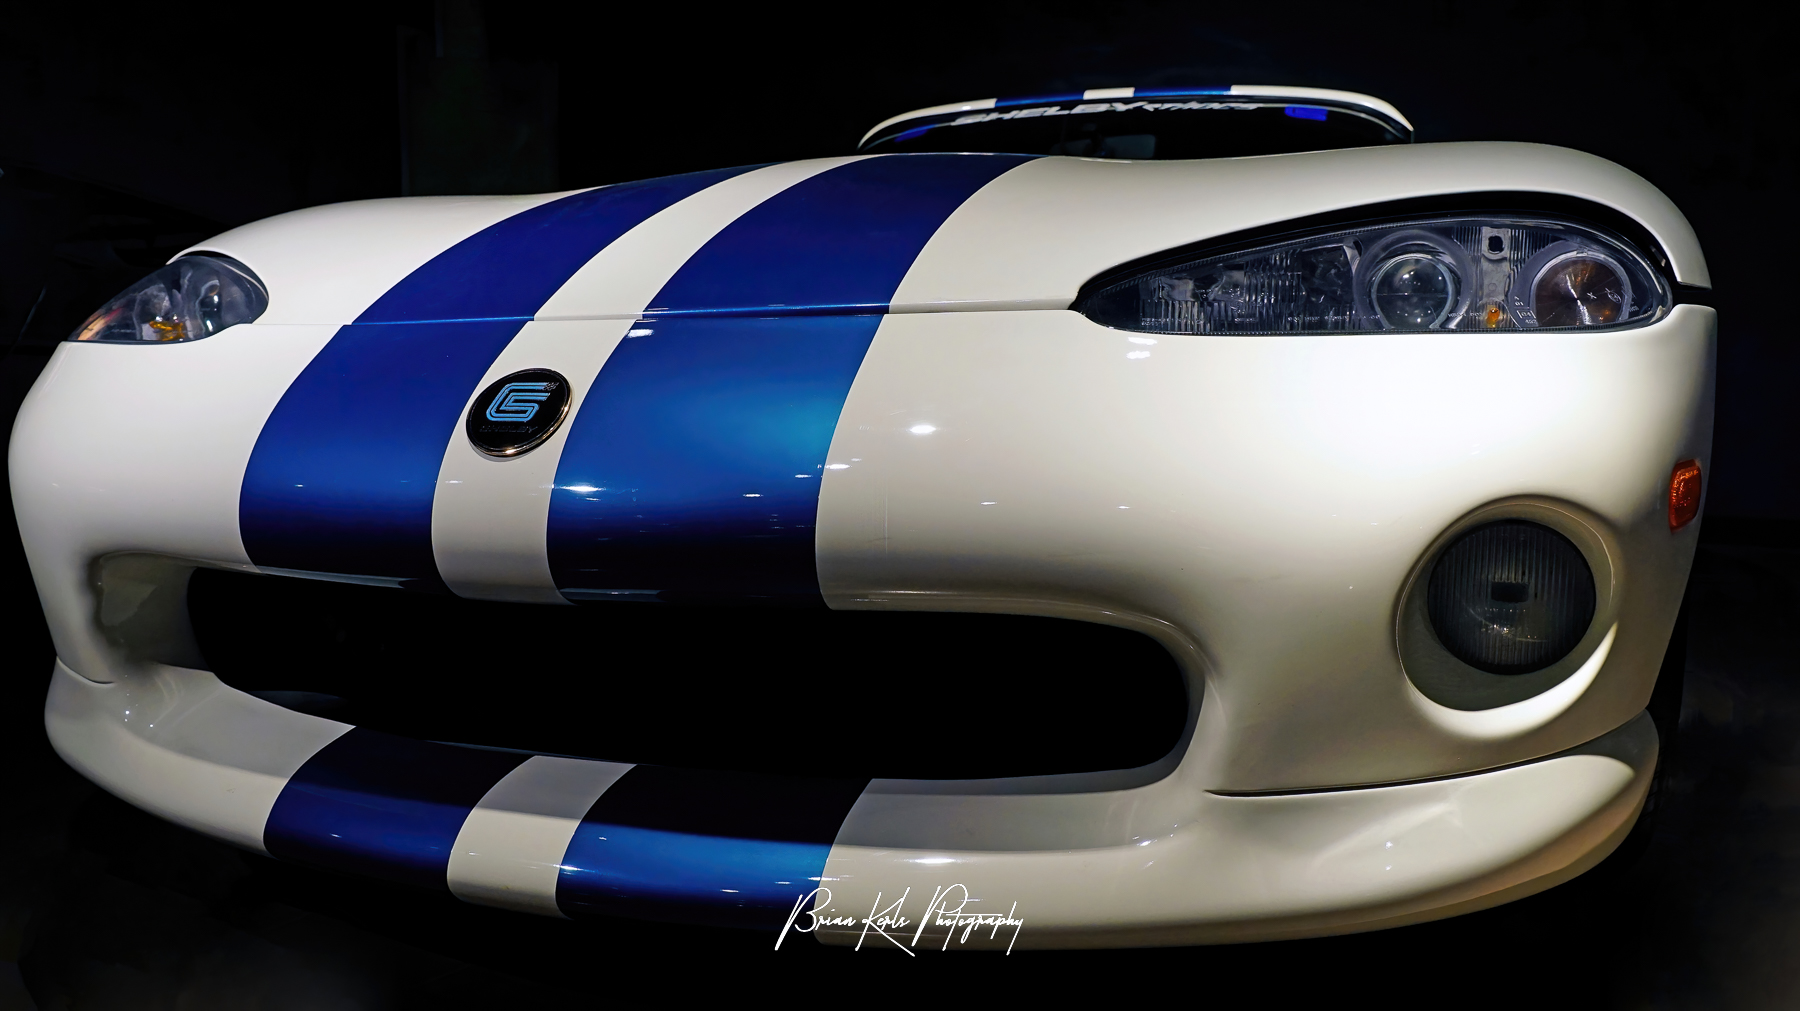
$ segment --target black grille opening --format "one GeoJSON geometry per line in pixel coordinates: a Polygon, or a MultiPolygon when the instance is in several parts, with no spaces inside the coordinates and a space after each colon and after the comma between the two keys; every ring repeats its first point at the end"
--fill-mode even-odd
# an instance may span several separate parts
{"type": "Polygon", "coordinates": [[[1171,655],[1141,633],[1083,622],[1026,616],[706,606],[613,602],[567,607],[495,603],[383,588],[198,569],[188,589],[193,624],[204,656],[223,682],[295,709],[419,739],[649,764],[796,775],[930,779],[991,778],[1136,768],[1167,756],[1182,736],[1188,711],[1185,683],[1171,655]]]}

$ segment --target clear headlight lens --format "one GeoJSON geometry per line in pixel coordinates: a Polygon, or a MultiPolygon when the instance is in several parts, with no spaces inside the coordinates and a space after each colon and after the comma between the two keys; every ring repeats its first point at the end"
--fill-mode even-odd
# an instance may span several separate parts
{"type": "Polygon", "coordinates": [[[67,340],[110,343],[175,343],[205,338],[237,323],[253,321],[265,311],[269,302],[265,285],[246,266],[231,258],[215,255],[191,255],[175,260],[120,293],[76,328],[67,340]]]}
{"type": "Polygon", "coordinates": [[[1579,328],[1640,324],[1658,318],[1671,304],[1667,285],[1638,252],[1622,240],[1587,226],[1567,222],[1468,216],[1399,222],[1278,240],[1262,246],[1148,268],[1127,278],[1105,281],[1083,294],[1073,307],[1104,326],[1133,331],[1177,334],[1579,328]]]}
{"type": "Polygon", "coordinates": [[[1629,300],[1630,286],[1621,268],[1602,257],[1572,251],[1560,257],[1540,271],[1534,283],[1533,295],[1539,325],[1547,327],[1610,325],[1619,321],[1629,300]]]}
{"type": "Polygon", "coordinates": [[[1371,300],[1376,314],[1387,327],[1394,329],[1424,329],[1438,326],[1457,304],[1458,278],[1452,267],[1433,256],[1408,253],[1389,260],[1376,271],[1371,291],[1371,300]]]}

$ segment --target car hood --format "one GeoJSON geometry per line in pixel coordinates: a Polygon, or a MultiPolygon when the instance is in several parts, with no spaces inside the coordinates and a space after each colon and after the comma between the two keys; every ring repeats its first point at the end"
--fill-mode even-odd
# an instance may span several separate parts
{"type": "Polygon", "coordinates": [[[292,212],[231,230],[188,250],[224,253],[249,265],[267,283],[272,301],[262,323],[332,324],[498,318],[571,319],[700,314],[764,315],[1064,308],[1086,281],[1120,264],[1209,238],[1324,213],[1398,200],[1470,193],[1541,193],[1593,202],[1631,218],[1660,244],[1677,281],[1706,288],[1711,282],[1693,230],[1675,206],[1646,180],[1604,159],[1565,149],[1518,143],[1451,143],[1182,162],[1141,162],[1000,155],[896,155],[835,158],[702,173],[560,193],[523,196],[421,197],[352,202],[292,212]],[[696,262],[723,246],[737,247],[732,272],[705,271],[696,262]]]}

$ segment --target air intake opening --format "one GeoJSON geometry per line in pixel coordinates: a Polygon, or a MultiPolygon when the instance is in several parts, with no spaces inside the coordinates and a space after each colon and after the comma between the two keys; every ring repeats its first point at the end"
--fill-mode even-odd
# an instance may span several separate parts
{"type": "Polygon", "coordinates": [[[616,602],[564,607],[493,603],[356,585],[199,570],[188,588],[191,616],[205,658],[224,683],[297,710],[420,739],[639,763],[794,775],[926,779],[992,778],[1137,768],[1165,757],[1181,739],[1189,710],[1183,677],[1168,651],[1141,633],[1084,622],[1025,616],[694,606],[616,602]]]}

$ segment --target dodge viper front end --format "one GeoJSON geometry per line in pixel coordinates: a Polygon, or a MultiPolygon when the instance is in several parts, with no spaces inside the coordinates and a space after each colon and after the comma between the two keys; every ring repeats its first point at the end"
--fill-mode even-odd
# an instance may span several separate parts
{"type": "Polygon", "coordinates": [[[45,720],[69,764],[132,804],[253,851],[548,915],[618,914],[802,930],[854,944],[883,908],[940,939],[952,928],[922,913],[946,889],[1024,924],[967,938],[998,947],[1193,943],[1322,934],[1413,922],[1503,902],[1577,875],[1614,849],[1638,819],[1657,764],[1658,734],[1646,712],[1683,595],[1710,453],[1715,315],[1696,296],[1711,283],[1692,229],[1662,193],[1620,166],[1569,150],[1514,143],[1414,144],[1398,112],[1358,96],[1269,88],[1154,97],[1111,92],[947,107],[878,126],[860,154],[522,197],[407,198],[301,210],[217,235],[107,306],[58,350],[21,411],[10,450],[15,507],[58,653],[45,720]],[[1154,117],[1245,115],[1219,135],[1265,146],[1306,126],[1343,132],[1252,156],[1189,150],[1154,117]]]}

